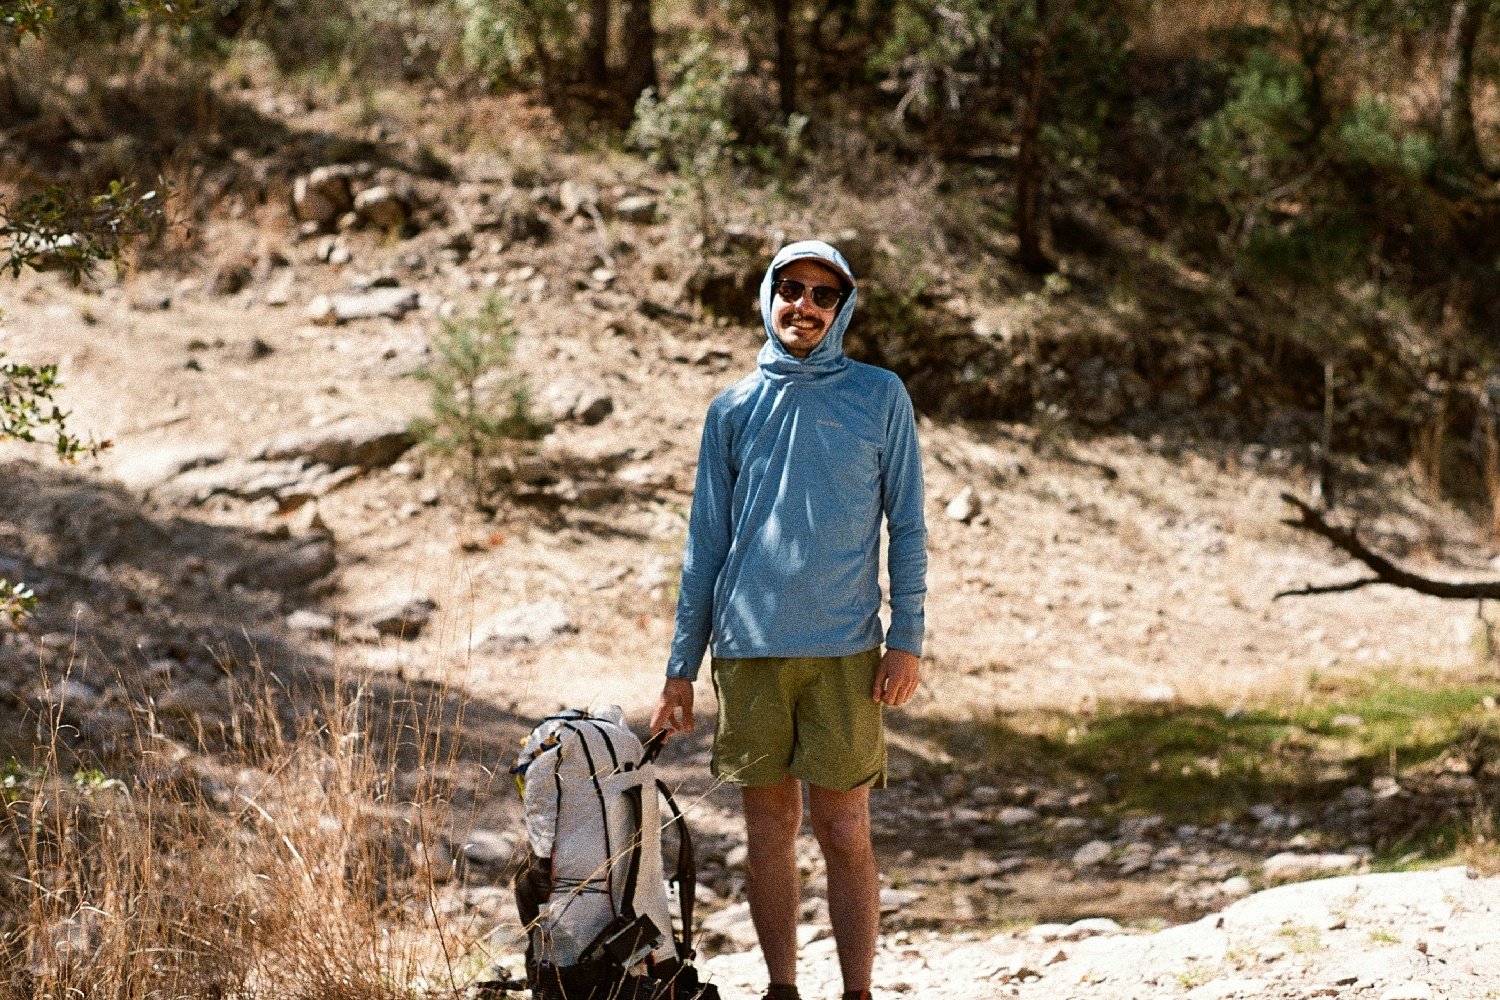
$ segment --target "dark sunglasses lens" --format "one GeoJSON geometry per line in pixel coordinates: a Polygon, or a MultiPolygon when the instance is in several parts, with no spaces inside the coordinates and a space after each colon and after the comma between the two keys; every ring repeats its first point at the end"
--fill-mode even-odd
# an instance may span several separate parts
{"type": "MultiPolygon", "coordinates": [[[[817,307],[823,309],[830,309],[837,305],[842,298],[840,290],[829,286],[814,286],[811,291],[812,300],[817,307]]],[[[804,283],[791,279],[780,279],[776,285],[777,294],[788,302],[795,303],[801,298],[807,287],[804,283]]]]}
{"type": "Polygon", "coordinates": [[[813,289],[812,297],[815,304],[822,309],[832,309],[840,300],[840,292],[836,289],[825,286],[819,286],[813,289]]]}

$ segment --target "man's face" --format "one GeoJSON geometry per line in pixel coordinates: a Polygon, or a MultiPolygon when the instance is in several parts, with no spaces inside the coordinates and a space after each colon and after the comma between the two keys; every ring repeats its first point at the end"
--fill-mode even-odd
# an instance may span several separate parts
{"type": "Polygon", "coordinates": [[[796,302],[789,302],[773,291],[771,314],[773,331],[788,352],[799,358],[806,358],[824,338],[837,313],[838,304],[824,310],[813,302],[813,289],[819,285],[841,290],[843,286],[834,271],[810,260],[802,259],[793,262],[777,272],[776,279],[788,279],[802,283],[806,287],[796,302]]]}

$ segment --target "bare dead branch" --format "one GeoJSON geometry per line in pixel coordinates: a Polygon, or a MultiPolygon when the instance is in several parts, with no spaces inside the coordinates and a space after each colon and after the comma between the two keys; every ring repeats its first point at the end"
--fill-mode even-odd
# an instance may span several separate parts
{"type": "Polygon", "coordinates": [[[1426,595],[1446,599],[1500,599],[1500,581],[1455,582],[1435,580],[1406,570],[1366,546],[1352,530],[1331,524],[1313,507],[1289,493],[1281,493],[1281,499],[1295,507],[1301,516],[1282,520],[1284,524],[1319,535],[1369,568],[1375,575],[1341,583],[1325,585],[1309,585],[1299,589],[1278,592],[1273,598],[1347,592],[1378,584],[1396,586],[1426,595]]]}
{"type": "Polygon", "coordinates": [[[1313,585],[1309,584],[1300,589],[1281,591],[1274,595],[1274,599],[1291,596],[1303,596],[1350,592],[1367,586],[1386,582],[1376,577],[1370,577],[1347,581],[1342,583],[1325,585],[1313,585]]]}

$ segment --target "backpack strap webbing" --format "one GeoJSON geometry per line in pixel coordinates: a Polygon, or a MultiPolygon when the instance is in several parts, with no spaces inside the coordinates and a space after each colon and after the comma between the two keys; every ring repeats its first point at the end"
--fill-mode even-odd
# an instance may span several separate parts
{"type": "Polygon", "coordinates": [[[676,868],[672,880],[677,886],[681,916],[681,936],[677,943],[677,951],[682,960],[691,961],[695,953],[692,945],[693,935],[693,922],[696,888],[696,867],[695,854],[688,825],[682,812],[666,783],[657,778],[656,786],[659,793],[666,801],[672,815],[671,821],[678,829],[678,854],[676,868]]]}
{"type": "MultiPolygon", "coordinates": [[[[605,852],[604,882],[606,891],[610,897],[613,910],[614,906],[613,880],[612,875],[614,854],[609,831],[609,813],[600,780],[599,768],[595,763],[584,728],[573,722],[568,722],[562,727],[575,733],[581,746],[590,775],[590,780],[599,804],[605,852]]],[[[587,726],[588,731],[597,732],[604,741],[611,757],[617,760],[612,743],[599,726],[587,726]]],[[[561,797],[561,784],[559,779],[559,805],[561,797]]],[[[639,816],[637,812],[637,828],[639,825],[639,816]]]]}
{"type": "Polygon", "coordinates": [[[623,904],[620,909],[621,915],[627,918],[636,917],[635,899],[643,850],[643,812],[642,789],[639,784],[624,789],[624,796],[629,804],[633,823],[633,831],[631,835],[623,898],[623,904]]]}

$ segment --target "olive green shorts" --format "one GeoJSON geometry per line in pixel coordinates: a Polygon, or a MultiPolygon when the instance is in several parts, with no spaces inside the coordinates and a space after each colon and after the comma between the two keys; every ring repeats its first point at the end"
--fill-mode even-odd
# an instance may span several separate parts
{"type": "Polygon", "coordinates": [[[886,758],[881,705],[871,697],[880,658],[879,648],[841,657],[712,659],[712,677],[719,704],[711,771],[720,780],[746,787],[772,786],[791,776],[837,792],[864,786],[884,787],[886,758]]]}

